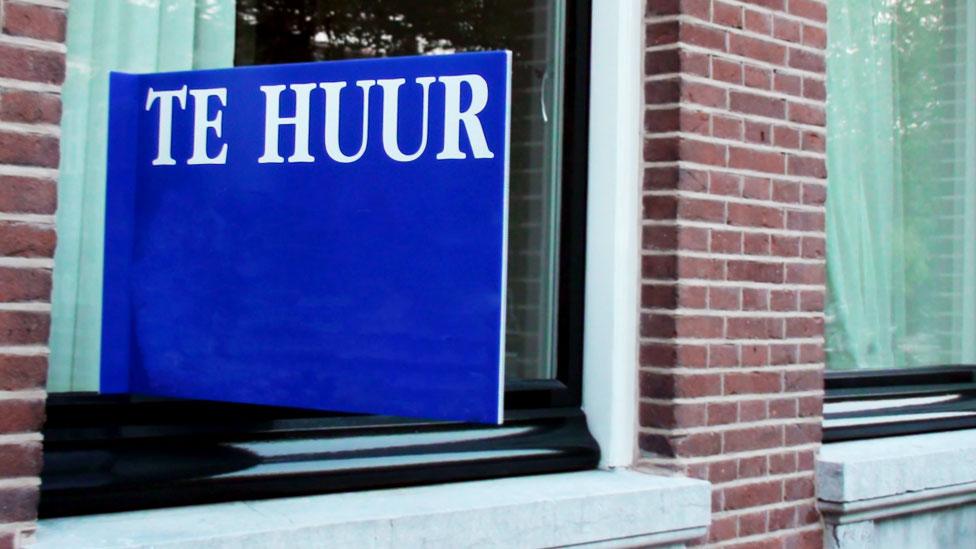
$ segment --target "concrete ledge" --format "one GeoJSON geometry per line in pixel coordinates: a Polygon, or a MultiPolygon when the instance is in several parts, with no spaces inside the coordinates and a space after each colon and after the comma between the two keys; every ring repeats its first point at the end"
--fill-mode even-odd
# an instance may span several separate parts
{"type": "Polygon", "coordinates": [[[821,509],[827,521],[838,524],[878,519],[935,508],[961,504],[976,500],[976,430],[957,431],[827,444],[822,447],[817,463],[817,482],[821,509]]]}
{"type": "Polygon", "coordinates": [[[710,519],[710,488],[708,483],[690,479],[653,476],[628,470],[579,472],[306,497],[243,502],[44,520],[39,523],[37,548],[85,547],[90,548],[141,547],[191,548],[328,546],[357,548],[430,546],[445,547],[476,546],[549,547],[571,545],[623,546],[677,545],[704,535],[710,519]]]}

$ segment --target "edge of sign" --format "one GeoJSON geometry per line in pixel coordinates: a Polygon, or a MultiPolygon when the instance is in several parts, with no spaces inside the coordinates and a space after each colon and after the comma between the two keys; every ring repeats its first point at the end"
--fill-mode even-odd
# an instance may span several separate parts
{"type": "Polygon", "coordinates": [[[508,230],[509,220],[509,194],[511,102],[512,56],[511,50],[504,50],[506,61],[505,76],[506,80],[505,103],[504,152],[503,215],[502,225],[503,231],[501,257],[501,294],[499,352],[498,357],[499,362],[498,397],[498,405],[496,415],[496,421],[499,426],[504,422],[505,362],[507,299],[508,230]]]}

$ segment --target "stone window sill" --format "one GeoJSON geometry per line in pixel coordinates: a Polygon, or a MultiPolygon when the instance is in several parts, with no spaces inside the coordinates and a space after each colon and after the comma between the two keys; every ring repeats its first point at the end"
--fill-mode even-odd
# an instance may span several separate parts
{"type": "Polygon", "coordinates": [[[842,524],[875,520],[964,503],[976,500],[976,429],[824,444],[817,462],[817,479],[820,508],[828,524],[842,524]]]}
{"type": "Polygon", "coordinates": [[[348,546],[353,547],[466,546],[496,546],[516,543],[520,546],[537,547],[595,544],[602,546],[679,545],[704,535],[710,520],[710,487],[706,482],[683,478],[653,476],[624,469],[529,476],[415,487],[242,502],[40,520],[36,548],[83,547],[142,547],[192,548],[259,546],[348,546]]]}

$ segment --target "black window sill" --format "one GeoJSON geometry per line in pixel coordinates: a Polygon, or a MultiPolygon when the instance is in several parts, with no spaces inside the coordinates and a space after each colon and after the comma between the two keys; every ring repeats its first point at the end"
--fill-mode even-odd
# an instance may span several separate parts
{"type": "Polygon", "coordinates": [[[577,407],[509,410],[503,427],[406,420],[401,418],[330,414],[311,414],[307,411],[205,402],[53,395],[49,398],[39,515],[43,518],[230,501],[292,496],[591,469],[597,466],[600,450],[587,429],[584,415],[577,407]]]}
{"type": "Polygon", "coordinates": [[[824,443],[850,440],[908,435],[929,432],[976,428],[976,366],[947,366],[929,368],[890,370],[828,372],[826,378],[826,393],[824,411],[824,443]]]}

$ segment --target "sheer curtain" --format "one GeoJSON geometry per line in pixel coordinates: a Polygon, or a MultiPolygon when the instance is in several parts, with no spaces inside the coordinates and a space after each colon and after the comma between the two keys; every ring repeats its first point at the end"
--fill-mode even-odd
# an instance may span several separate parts
{"type": "Polygon", "coordinates": [[[58,245],[55,257],[50,366],[48,387],[50,391],[94,391],[98,389],[102,284],[102,265],[109,71],[146,72],[224,67],[233,65],[235,21],[234,0],[72,0],[68,25],[67,48],[67,75],[62,95],[63,109],[57,215],[58,245]]]}
{"type": "Polygon", "coordinates": [[[828,145],[827,264],[828,276],[827,341],[828,365],[832,369],[916,367],[976,362],[976,92],[976,6],[968,0],[860,0],[856,2],[830,2],[828,68],[828,145]]]}

